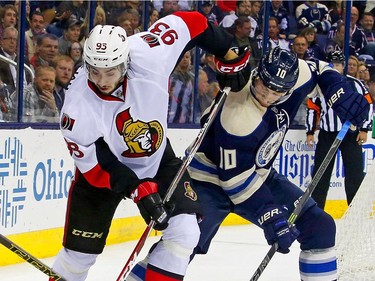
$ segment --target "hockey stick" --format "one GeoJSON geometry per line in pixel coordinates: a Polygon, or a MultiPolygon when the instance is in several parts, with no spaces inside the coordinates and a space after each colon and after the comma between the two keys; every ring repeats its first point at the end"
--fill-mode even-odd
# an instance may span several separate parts
{"type": "Polygon", "coordinates": [[[54,280],[59,281],[68,281],[56,273],[48,266],[38,259],[30,254],[20,247],[7,238],[1,234],[0,235],[0,243],[10,250],[12,251],[24,260],[29,263],[42,272],[54,280]]]}
{"type": "MultiPolygon", "coordinates": [[[[351,125],[350,121],[346,121],[343,125],[341,129],[333,143],[319,168],[306,190],[302,196],[298,201],[293,212],[291,214],[288,219],[289,226],[292,226],[295,222],[301,211],[304,206],[319,182],[325,171],[327,167],[335,155],[342,141],[351,125]]],[[[278,249],[278,244],[274,243],[260,264],[251,278],[250,281],[254,281],[258,280],[261,275],[278,249]]]]}
{"type": "MultiPolygon", "coordinates": [[[[218,94],[216,98],[209,114],[205,122],[199,132],[187,156],[184,160],[181,166],[169,187],[163,200],[163,204],[169,201],[178,184],[198,149],[215,118],[219,110],[222,106],[230,90],[230,87],[227,87],[222,90],[219,90],[218,94]]],[[[122,270],[116,281],[125,281],[129,274],[132,268],[135,261],[143,247],[147,238],[150,234],[154,226],[155,222],[151,221],[146,228],[139,240],[125,265],[122,270]]]]}

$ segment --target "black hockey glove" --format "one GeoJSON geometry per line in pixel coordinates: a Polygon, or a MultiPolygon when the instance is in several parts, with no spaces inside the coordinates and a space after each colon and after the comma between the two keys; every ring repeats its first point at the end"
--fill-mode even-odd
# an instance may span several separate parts
{"type": "Polygon", "coordinates": [[[269,245],[276,243],[278,244],[278,249],[277,251],[284,254],[289,253],[289,248],[293,242],[299,235],[299,231],[294,227],[289,227],[280,207],[276,205],[269,205],[264,209],[262,210],[258,216],[258,221],[262,228],[263,228],[265,237],[269,245]]]}
{"type": "Polygon", "coordinates": [[[173,206],[169,204],[168,205],[164,205],[160,196],[158,192],[158,184],[150,181],[146,181],[139,184],[137,188],[135,188],[131,194],[131,197],[138,207],[143,218],[148,225],[152,219],[155,221],[154,229],[159,230],[163,230],[168,227],[168,222],[170,215],[173,210],[173,206]]]}
{"type": "Polygon", "coordinates": [[[249,61],[250,56],[250,52],[247,48],[245,49],[240,49],[238,57],[232,60],[224,60],[220,58],[215,57],[215,63],[217,70],[217,75],[216,77],[220,86],[222,89],[226,87],[231,87],[231,91],[236,92],[240,91],[244,87],[248,81],[250,76],[251,71],[249,61]]]}

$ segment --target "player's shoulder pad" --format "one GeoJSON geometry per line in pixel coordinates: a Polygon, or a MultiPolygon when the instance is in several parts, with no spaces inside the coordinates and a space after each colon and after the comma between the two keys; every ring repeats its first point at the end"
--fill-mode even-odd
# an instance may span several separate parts
{"type": "Polygon", "coordinates": [[[296,84],[293,88],[296,89],[302,86],[307,83],[316,76],[317,72],[317,68],[315,64],[311,62],[300,59],[298,59],[299,66],[299,71],[298,78],[296,84]]]}

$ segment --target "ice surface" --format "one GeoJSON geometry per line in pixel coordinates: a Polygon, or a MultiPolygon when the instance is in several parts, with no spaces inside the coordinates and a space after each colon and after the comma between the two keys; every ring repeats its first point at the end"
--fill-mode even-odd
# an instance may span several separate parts
{"type": "MultiPolygon", "coordinates": [[[[266,243],[262,230],[253,225],[244,225],[242,226],[227,226],[221,227],[218,233],[212,242],[211,247],[207,255],[201,255],[196,257],[189,266],[185,281],[248,281],[270,248],[266,243]]],[[[104,250],[103,254],[99,256],[96,263],[91,269],[87,281],[115,281],[122,269],[130,254],[133,250],[137,241],[108,246],[104,250]]],[[[298,265],[299,245],[296,241],[292,246],[290,253],[286,255],[278,253],[274,256],[258,281],[288,281],[299,280],[298,265]]],[[[0,281],[36,281],[43,280],[47,281],[49,278],[27,262],[10,266],[0,267],[0,281]]],[[[141,253],[140,258],[144,256],[151,245],[159,239],[156,237],[149,237],[141,253]]],[[[42,259],[47,265],[52,266],[54,258],[42,259]]]]}

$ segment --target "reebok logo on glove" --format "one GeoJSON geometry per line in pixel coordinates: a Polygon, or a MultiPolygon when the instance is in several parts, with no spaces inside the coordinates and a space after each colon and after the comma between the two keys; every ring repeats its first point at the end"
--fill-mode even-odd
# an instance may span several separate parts
{"type": "Polygon", "coordinates": [[[340,88],[337,92],[332,95],[327,102],[327,105],[330,107],[332,107],[335,102],[341,97],[341,95],[345,94],[345,93],[343,88],[340,88]]]}
{"type": "Polygon", "coordinates": [[[281,214],[280,213],[278,208],[274,208],[276,209],[273,209],[269,211],[268,211],[261,216],[260,217],[258,220],[258,221],[261,225],[266,221],[273,217],[275,215],[281,214]]]}

